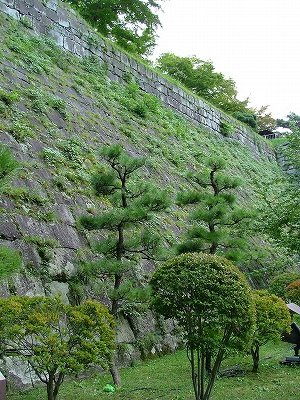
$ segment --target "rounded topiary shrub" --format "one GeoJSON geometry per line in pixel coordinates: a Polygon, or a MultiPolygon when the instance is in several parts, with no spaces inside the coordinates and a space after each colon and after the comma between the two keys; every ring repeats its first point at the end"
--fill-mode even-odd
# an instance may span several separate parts
{"type": "Polygon", "coordinates": [[[196,399],[209,400],[216,375],[226,351],[230,349],[242,349],[251,339],[254,316],[254,309],[250,288],[243,274],[227,259],[213,255],[201,253],[185,253],[166,262],[156,270],[151,280],[152,293],[153,299],[152,303],[154,310],[167,318],[175,318],[183,331],[192,370],[192,379],[196,399]],[[207,381],[204,363],[209,366],[211,372],[207,381]]]}

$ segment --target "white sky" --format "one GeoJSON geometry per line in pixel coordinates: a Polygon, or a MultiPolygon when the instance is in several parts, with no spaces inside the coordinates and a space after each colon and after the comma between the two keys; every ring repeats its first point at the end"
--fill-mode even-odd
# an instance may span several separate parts
{"type": "Polygon", "coordinates": [[[284,117],[291,111],[300,115],[300,0],[165,0],[162,4],[164,12],[159,15],[163,26],[158,32],[157,46],[154,53],[155,57],[164,52],[172,52],[180,56],[188,56],[195,55],[201,59],[212,61],[217,71],[223,73],[226,77],[230,77],[236,82],[240,100],[250,96],[251,105],[255,107],[267,105],[275,118],[284,117]]]}

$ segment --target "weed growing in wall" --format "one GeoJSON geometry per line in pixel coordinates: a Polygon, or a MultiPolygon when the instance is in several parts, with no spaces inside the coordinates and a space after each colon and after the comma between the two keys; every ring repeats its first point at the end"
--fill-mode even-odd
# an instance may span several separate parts
{"type": "Polygon", "coordinates": [[[33,111],[40,113],[45,113],[51,108],[58,111],[64,118],[67,118],[66,103],[64,100],[52,94],[41,89],[36,87],[32,87],[25,91],[26,96],[31,100],[31,107],[33,111]]]}
{"type": "Polygon", "coordinates": [[[0,246],[0,281],[20,271],[22,264],[22,260],[19,252],[17,251],[4,246],[0,246]]]}
{"type": "Polygon", "coordinates": [[[19,93],[15,91],[8,91],[4,89],[0,88],[0,102],[2,102],[5,106],[9,107],[13,105],[15,102],[19,100],[19,93]]]}
{"type": "Polygon", "coordinates": [[[12,124],[9,126],[8,130],[12,135],[15,139],[21,142],[24,142],[26,138],[33,138],[36,136],[34,131],[31,125],[28,121],[26,117],[22,116],[23,117],[17,118],[12,120],[12,124]]]}
{"type": "Polygon", "coordinates": [[[230,137],[234,132],[234,126],[228,122],[226,121],[224,121],[220,123],[220,132],[223,136],[228,137],[230,137]]]}

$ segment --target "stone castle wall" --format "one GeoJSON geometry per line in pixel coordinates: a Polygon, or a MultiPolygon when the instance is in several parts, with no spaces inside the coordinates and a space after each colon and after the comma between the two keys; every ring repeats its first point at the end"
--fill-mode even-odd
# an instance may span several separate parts
{"type": "MultiPolygon", "coordinates": [[[[98,35],[94,31],[87,23],[65,4],[61,3],[57,0],[42,1],[38,0],[0,0],[0,11],[26,23],[31,25],[36,34],[45,34],[51,36],[58,45],[68,51],[80,57],[94,55],[107,65],[109,79],[122,82],[129,72],[135,79],[143,90],[156,96],[169,107],[196,123],[201,125],[215,132],[220,132],[220,124],[224,121],[231,121],[230,117],[205,102],[201,99],[188,93],[136,60],[105,41],[98,35]]],[[[251,147],[255,153],[263,152],[273,158],[274,154],[262,140],[258,148],[253,132],[243,125],[232,119],[236,128],[234,135],[236,139],[251,147]]]]}

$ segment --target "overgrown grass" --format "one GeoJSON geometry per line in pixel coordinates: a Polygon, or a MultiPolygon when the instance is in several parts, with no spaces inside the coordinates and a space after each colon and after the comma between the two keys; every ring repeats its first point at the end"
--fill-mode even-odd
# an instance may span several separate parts
{"type": "MultiPolygon", "coordinates": [[[[123,387],[113,394],[103,392],[104,386],[108,383],[112,383],[109,375],[100,375],[88,379],[72,380],[65,383],[61,390],[60,400],[92,400],[96,399],[107,400],[194,400],[190,378],[190,371],[185,351],[179,352],[146,362],[139,363],[134,367],[126,368],[121,371],[123,382],[123,387]]],[[[262,349],[260,371],[257,375],[251,372],[251,361],[250,356],[236,356],[224,361],[222,370],[237,367],[244,371],[244,375],[236,377],[219,377],[211,400],[222,400],[226,399],[245,400],[299,400],[298,384],[299,380],[300,367],[279,366],[279,361],[291,353],[290,346],[284,343],[276,344],[270,344],[262,349]]],[[[9,394],[8,400],[41,400],[45,398],[45,387],[40,387],[26,392],[9,394]]]]}

